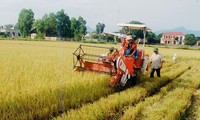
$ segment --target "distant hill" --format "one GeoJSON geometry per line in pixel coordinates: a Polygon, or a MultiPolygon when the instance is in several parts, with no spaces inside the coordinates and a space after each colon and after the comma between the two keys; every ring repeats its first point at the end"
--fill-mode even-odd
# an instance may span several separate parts
{"type": "Polygon", "coordinates": [[[95,31],[95,30],[88,26],[86,26],[87,30],[87,33],[91,33],[91,32],[95,31]]]}
{"type": "Polygon", "coordinates": [[[172,29],[168,29],[156,31],[153,32],[158,35],[159,34],[165,32],[183,32],[185,34],[194,34],[196,36],[200,36],[200,31],[189,30],[183,27],[179,27],[172,29]]]}

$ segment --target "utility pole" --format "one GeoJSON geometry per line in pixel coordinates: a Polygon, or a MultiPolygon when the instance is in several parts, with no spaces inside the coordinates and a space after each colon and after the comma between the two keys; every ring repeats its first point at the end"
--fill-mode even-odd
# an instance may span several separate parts
{"type": "Polygon", "coordinates": [[[146,37],[146,28],[144,28],[143,33],[144,38],[143,39],[143,47],[145,47],[146,37]]]}

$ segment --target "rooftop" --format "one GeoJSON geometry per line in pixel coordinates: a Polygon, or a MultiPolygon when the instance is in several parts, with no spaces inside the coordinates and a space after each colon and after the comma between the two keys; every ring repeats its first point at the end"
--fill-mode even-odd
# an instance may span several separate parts
{"type": "Polygon", "coordinates": [[[183,37],[184,33],[180,32],[164,32],[163,35],[172,36],[182,35],[183,37]]]}

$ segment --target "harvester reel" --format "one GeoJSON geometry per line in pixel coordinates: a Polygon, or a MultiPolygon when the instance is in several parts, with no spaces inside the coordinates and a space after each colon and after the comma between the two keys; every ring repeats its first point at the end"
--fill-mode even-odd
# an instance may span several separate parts
{"type": "Polygon", "coordinates": [[[73,54],[74,58],[73,56],[74,69],[78,71],[83,70],[98,72],[106,73],[109,74],[113,74],[114,71],[112,70],[113,68],[112,62],[107,56],[108,51],[109,53],[109,48],[111,47],[105,47],[89,45],[80,45],[75,51],[73,54]]]}

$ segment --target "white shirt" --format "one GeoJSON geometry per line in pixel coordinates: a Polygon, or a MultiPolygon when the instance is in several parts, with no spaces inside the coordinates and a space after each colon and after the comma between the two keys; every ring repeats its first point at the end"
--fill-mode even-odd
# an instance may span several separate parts
{"type": "Polygon", "coordinates": [[[161,61],[163,61],[163,55],[159,53],[158,54],[154,53],[151,55],[150,61],[153,62],[151,64],[151,68],[157,69],[161,67],[161,61]]]}
{"type": "Polygon", "coordinates": [[[177,54],[175,53],[173,57],[173,60],[176,60],[177,58],[177,54]]]}

